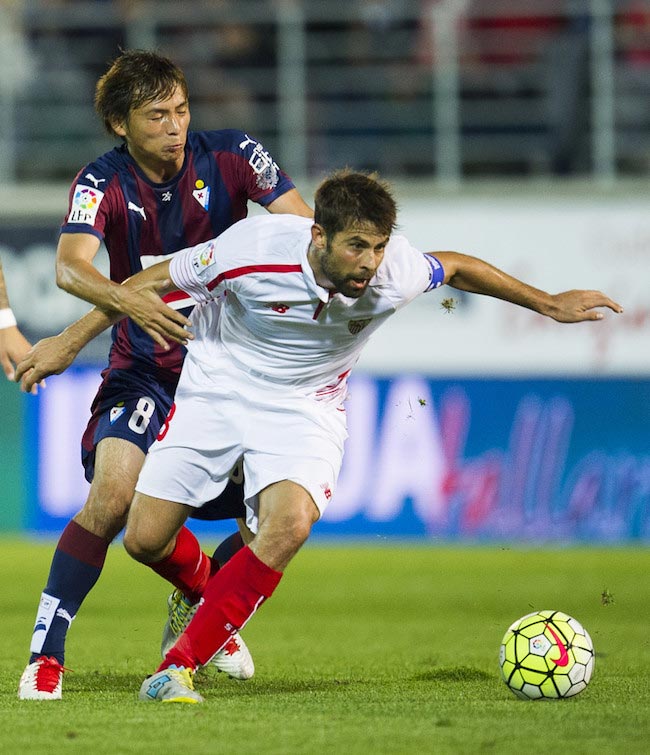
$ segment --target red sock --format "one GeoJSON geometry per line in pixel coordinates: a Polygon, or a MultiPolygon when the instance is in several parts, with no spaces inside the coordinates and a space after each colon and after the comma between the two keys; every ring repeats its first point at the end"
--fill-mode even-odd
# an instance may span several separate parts
{"type": "Polygon", "coordinates": [[[235,631],[243,627],[263,602],[271,596],[282,576],[282,572],[275,571],[265,564],[246,546],[237,553],[217,572],[209,580],[202,595],[204,599],[191,622],[167,655],[158,670],[162,670],[173,664],[193,668],[206,664],[226,643],[235,631]]]}
{"type": "Polygon", "coordinates": [[[166,558],[158,562],[149,564],[151,569],[178,588],[194,603],[198,602],[211,575],[215,569],[213,562],[201,549],[199,542],[191,531],[184,526],[178,533],[173,552],[166,558]]]}
{"type": "Polygon", "coordinates": [[[82,562],[99,569],[103,568],[110,541],[94,534],[80,525],[74,520],[70,520],[61,535],[56,549],[62,551],[82,562]]]}

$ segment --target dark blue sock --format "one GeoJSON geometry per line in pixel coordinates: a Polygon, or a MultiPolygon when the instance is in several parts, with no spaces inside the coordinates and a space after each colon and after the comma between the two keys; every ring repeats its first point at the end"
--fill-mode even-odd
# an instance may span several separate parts
{"type": "Polygon", "coordinates": [[[30,649],[31,653],[30,663],[40,656],[56,657],[60,664],[64,664],[65,643],[67,632],[80,606],[99,578],[104,563],[109,542],[83,528],[72,520],[63,531],[53,557],[47,584],[41,596],[30,649]]]}
{"type": "Polygon", "coordinates": [[[242,548],[244,544],[240,532],[235,532],[224,540],[216,549],[212,557],[212,560],[217,562],[220,568],[236,553],[242,548]]]}

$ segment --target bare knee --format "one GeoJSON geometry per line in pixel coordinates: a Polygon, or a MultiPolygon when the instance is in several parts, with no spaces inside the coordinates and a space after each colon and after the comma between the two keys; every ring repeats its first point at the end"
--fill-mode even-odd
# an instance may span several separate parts
{"type": "Polygon", "coordinates": [[[144,542],[138,539],[138,537],[127,528],[123,540],[123,544],[128,554],[134,559],[142,563],[155,563],[165,557],[160,555],[160,549],[156,547],[151,543],[144,542]]]}
{"type": "Polygon", "coordinates": [[[93,533],[111,541],[125,526],[129,509],[134,492],[135,484],[144,459],[144,452],[133,444],[120,438],[105,438],[99,442],[96,452],[94,477],[87,500],[83,508],[75,517],[76,522],[93,533]]]}
{"type": "Polygon", "coordinates": [[[76,522],[90,532],[111,542],[126,525],[127,517],[133,491],[125,488],[110,489],[101,485],[92,485],[85,505],[74,518],[76,522]]]}
{"type": "Polygon", "coordinates": [[[131,557],[140,562],[145,563],[157,562],[167,557],[173,550],[177,534],[187,518],[187,507],[174,503],[151,497],[136,492],[131,508],[123,541],[124,547],[131,557]]]}
{"type": "Polygon", "coordinates": [[[289,524],[286,531],[287,543],[294,553],[298,551],[308,538],[311,532],[312,527],[315,520],[311,517],[311,512],[307,510],[301,510],[289,524]]]}
{"type": "Polygon", "coordinates": [[[144,563],[149,563],[156,562],[163,559],[168,554],[165,546],[168,544],[166,538],[159,536],[154,528],[145,526],[140,522],[129,519],[123,540],[123,544],[128,554],[137,561],[144,563]]]}
{"type": "Polygon", "coordinates": [[[276,570],[283,571],[310,535],[312,526],[319,516],[319,512],[311,497],[300,485],[287,481],[282,481],[265,490],[260,498],[260,522],[257,534],[250,546],[254,553],[265,563],[276,570]]]}

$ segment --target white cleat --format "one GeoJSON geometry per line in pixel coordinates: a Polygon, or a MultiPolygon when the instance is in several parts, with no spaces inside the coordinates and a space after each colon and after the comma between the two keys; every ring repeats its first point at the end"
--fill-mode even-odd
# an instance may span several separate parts
{"type": "Polygon", "coordinates": [[[18,697],[22,700],[59,700],[62,696],[62,679],[65,668],[53,657],[41,656],[26,667],[19,682],[18,697]]]}
{"type": "MultiPolygon", "coordinates": [[[[213,666],[217,671],[225,673],[233,679],[242,680],[250,679],[254,675],[255,667],[251,654],[240,634],[235,632],[224,646],[209,662],[206,667],[213,666]]],[[[168,605],[169,615],[163,631],[161,646],[161,654],[163,659],[195,615],[198,605],[190,602],[180,590],[176,589],[168,598],[168,605]]]]}
{"type": "Polygon", "coordinates": [[[254,675],[255,667],[252,657],[242,637],[238,633],[234,633],[230,638],[223,648],[213,657],[209,663],[219,671],[226,673],[229,677],[239,680],[248,680],[254,675]]]}

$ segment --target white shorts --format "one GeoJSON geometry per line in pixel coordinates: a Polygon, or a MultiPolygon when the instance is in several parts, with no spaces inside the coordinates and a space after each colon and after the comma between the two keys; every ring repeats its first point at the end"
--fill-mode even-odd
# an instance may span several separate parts
{"type": "Polygon", "coordinates": [[[256,533],[258,522],[258,493],[271,484],[284,480],[292,481],[307,489],[322,515],[334,492],[343,457],[344,443],[347,436],[345,412],[341,404],[318,401],[293,387],[281,385],[247,374],[225,354],[209,366],[209,374],[188,354],[185,360],[175,398],[175,408],[157,441],[150,448],[136,486],[137,491],[150,496],[198,507],[222,493],[235,466],[243,458],[244,488],[248,527],[256,533]]]}

